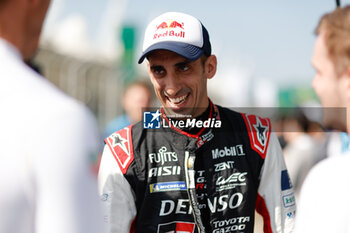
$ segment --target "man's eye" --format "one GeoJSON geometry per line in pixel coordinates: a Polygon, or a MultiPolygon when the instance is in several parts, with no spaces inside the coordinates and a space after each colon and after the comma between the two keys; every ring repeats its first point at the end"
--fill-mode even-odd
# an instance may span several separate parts
{"type": "Polygon", "coordinates": [[[154,74],[159,75],[163,74],[165,72],[163,68],[159,67],[155,67],[152,69],[154,74]]]}
{"type": "Polygon", "coordinates": [[[183,65],[179,66],[179,68],[180,71],[185,71],[189,70],[189,66],[187,65],[183,65]]]}

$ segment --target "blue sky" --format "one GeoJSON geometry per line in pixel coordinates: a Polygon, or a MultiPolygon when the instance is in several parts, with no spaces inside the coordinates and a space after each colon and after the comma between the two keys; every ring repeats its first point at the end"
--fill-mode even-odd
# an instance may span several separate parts
{"type": "MultiPolygon", "coordinates": [[[[315,37],[313,32],[321,15],[335,9],[335,0],[257,0],[246,1],[230,0],[179,0],[175,1],[159,0],[53,0],[50,12],[50,19],[46,27],[53,31],[59,23],[71,15],[78,14],[85,20],[87,29],[86,36],[92,44],[97,43],[104,45],[115,42],[117,35],[117,26],[123,24],[133,25],[137,30],[137,46],[136,51],[137,57],[141,52],[141,47],[143,36],[143,32],[149,21],[162,13],[169,11],[178,11],[190,14],[200,19],[209,31],[214,53],[217,55],[219,63],[219,73],[227,73],[229,69],[239,75],[244,74],[255,79],[269,80],[280,85],[299,84],[310,85],[314,72],[310,63],[315,37]]],[[[342,0],[342,5],[350,4],[350,0],[342,0]]],[[[111,47],[106,50],[116,50],[120,47],[111,47]]]]}
{"type": "MultiPolygon", "coordinates": [[[[127,1],[115,0],[53,0],[51,8],[56,7],[56,1],[60,1],[61,8],[58,16],[56,16],[56,21],[62,20],[70,15],[78,13],[85,17],[88,27],[88,35],[93,42],[100,40],[98,36],[103,24],[102,18],[105,17],[107,5],[114,3],[115,8],[118,8],[118,2],[124,2],[121,9],[115,9],[116,14],[119,14],[120,20],[128,24],[134,25],[138,30],[137,38],[138,44],[137,49],[140,51],[143,31],[149,21],[156,16],[167,11],[179,11],[191,14],[200,19],[209,31],[213,47],[213,52],[217,54],[219,59],[240,59],[250,67],[254,67],[254,74],[276,80],[291,79],[300,80],[309,79],[313,72],[309,61],[312,53],[314,38],[313,31],[320,16],[324,13],[335,8],[335,0],[288,0],[246,1],[224,0],[215,1],[211,0],[179,0],[175,1],[159,0],[146,1],[142,0],[131,0],[127,1]]],[[[342,5],[349,4],[350,0],[346,1],[342,0],[342,5]]]]}

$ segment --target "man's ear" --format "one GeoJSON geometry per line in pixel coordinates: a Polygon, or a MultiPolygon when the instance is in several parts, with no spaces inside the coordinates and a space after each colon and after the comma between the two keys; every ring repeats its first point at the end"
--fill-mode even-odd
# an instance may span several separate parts
{"type": "Polygon", "coordinates": [[[343,82],[339,82],[341,83],[339,84],[343,86],[343,91],[345,88],[346,97],[345,95],[346,100],[350,101],[350,67],[348,67],[344,73],[340,78],[342,78],[343,82]]]}
{"type": "Polygon", "coordinates": [[[213,78],[215,76],[217,68],[217,59],[215,55],[212,55],[208,57],[205,63],[205,68],[206,78],[209,79],[213,78]]]}

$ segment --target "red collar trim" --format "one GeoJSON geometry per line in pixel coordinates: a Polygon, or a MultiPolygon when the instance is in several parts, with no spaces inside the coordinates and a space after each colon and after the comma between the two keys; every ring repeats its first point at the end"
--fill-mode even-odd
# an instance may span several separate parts
{"type": "MultiPolygon", "coordinates": [[[[170,125],[169,120],[165,114],[162,106],[161,111],[162,116],[165,119],[172,129],[180,133],[189,137],[195,138],[199,138],[199,137],[203,132],[205,129],[205,127],[201,127],[203,128],[196,134],[191,134],[184,131],[172,125],[170,125]]],[[[213,110],[213,104],[209,98],[210,110],[210,111],[208,119],[212,118],[213,110]]]]}

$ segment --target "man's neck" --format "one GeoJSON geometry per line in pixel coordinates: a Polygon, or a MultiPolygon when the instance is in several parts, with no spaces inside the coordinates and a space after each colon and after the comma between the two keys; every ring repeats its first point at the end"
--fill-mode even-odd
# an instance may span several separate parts
{"type": "MultiPolygon", "coordinates": [[[[209,118],[212,106],[209,102],[208,105],[208,107],[198,116],[197,117],[193,117],[192,119],[196,119],[196,121],[204,121],[208,119],[209,118]]],[[[194,128],[178,128],[188,133],[192,134],[196,134],[203,128],[192,127],[194,128]]],[[[174,117],[169,117],[167,114],[167,117],[170,121],[175,122],[182,121],[186,121],[186,120],[191,117],[178,118],[174,117]]]]}

